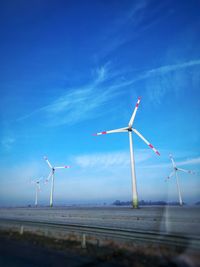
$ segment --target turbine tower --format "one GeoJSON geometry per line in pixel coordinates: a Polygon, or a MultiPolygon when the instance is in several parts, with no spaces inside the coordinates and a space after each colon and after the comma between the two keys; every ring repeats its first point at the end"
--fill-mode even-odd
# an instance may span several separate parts
{"type": "Polygon", "coordinates": [[[51,178],[51,185],[50,200],[50,207],[53,207],[53,202],[54,186],[54,178],[56,169],[59,169],[70,168],[70,166],[61,166],[57,167],[59,166],[54,167],[51,165],[47,157],[45,156],[44,158],[48,165],[51,170],[49,175],[46,180],[47,183],[51,178]]]}
{"type": "Polygon", "coordinates": [[[180,188],[178,175],[177,172],[180,171],[191,174],[195,174],[196,173],[190,170],[187,170],[180,168],[177,167],[174,160],[172,156],[172,154],[170,154],[169,157],[171,160],[173,168],[173,170],[167,178],[168,179],[169,179],[174,176],[175,176],[176,180],[178,194],[180,207],[181,206],[183,205],[183,204],[181,192],[180,188]]]}
{"type": "Polygon", "coordinates": [[[34,181],[30,181],[32,185],[33,183],[35,186],[35,205],[37,208],[38,204],[38,196],[40,189],[41,191],[40,184],[40,183],[43,178],[41,178],[39,179],[34,181]]]}
{"type": "Polygon", "coordinates": [[[133,208],[138,208],[138,197],[136,179],[135,169],[134,156],[133,149],[132,132],[133,132],[141,138],[156,154],[160,155],[160,153],[154,148],[152,144],[147,141],[136,129],[132,127],[133,125],[136,114],[141,98],[139,97],[132,115],[127,127],[117,129],[113,130],[106,131],[95,134],[96,135],[109,134],[113,133],[128,132],[129,136],[130,154],[131,171],[132,181],[132,202],[133,208]]]}

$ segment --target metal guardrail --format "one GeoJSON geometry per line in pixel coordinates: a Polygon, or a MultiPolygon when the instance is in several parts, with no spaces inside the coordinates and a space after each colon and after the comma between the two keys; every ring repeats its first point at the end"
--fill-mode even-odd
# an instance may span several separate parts
{"type": "Polygon", "coordinates": [[[97,236],[100,238],[108,238],[118,239],[131,242],[135,242],[150,243],[170,246],[177,247],[187,248],[200,250],[200,238],[196,236],[189,236],[191,237],[186,236],[170,234],[159,232],[154,232],[135,230],[122,229],[118,228],[113,228],[94,226],[75,224],[57,223],[53,222],[39,221],[21,220],[1,218],[0,221],[0,225],[3,223],[7,227],[12,224],[20,227],[20,232],[23,232],[25,226],[35,227],[41,229],[49,229],[55,231],[59,231],[73,232],[84,235],[93,236],[97,236]]]}

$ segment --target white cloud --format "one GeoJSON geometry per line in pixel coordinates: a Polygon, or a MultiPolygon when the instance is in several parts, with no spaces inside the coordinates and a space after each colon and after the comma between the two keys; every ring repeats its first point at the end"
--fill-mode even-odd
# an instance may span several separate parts
{"type": "MultiPolygon", "coordinates": [[[[139,36],[140,33],[149,27],[150,27],[150,25],[147,26],[144,22],[145,18],[147,18],[149,14],[148,13],[148,1],[144,0],[140,0],[140,1],[132,3],[130,7],[126,9],[129,11],[124,12],[122,11],[119,16],[115,19],[108,25],[106,25],[105,29],[104,29],[102,38],[104,43],[104,44],[101,49],[100,52],[98,50],[97,56],[101,58],[103,58],[119,48],[120,47],[128,42],[133,39],[139,36]],[[128,31],[132,28],[132,34],[128,31]]],[[[149,20],[148,23],[149,24],[149,20]]]]}
{"type": "Polygon", "coordinates": [[[28,118],[34,115],[38,114],[44,117],[47,125],[52,126],[67,124],[74,124],[81,121],[95,117],[100,116],[97,114],[103,114],[98,112],[97,112],[100,108],[108,103],[108,101],[112,99],[121,92],[112,89],[109,85],[105,87],[104,82],[107,80],[112,79],[113,74],[109,73],[108,67],[109,63],[108,63],[103,66],[95,70],[96,76],[92,82],[74,89],[68,90],[66,94],[58,98],[50,104],[32,112],[18,119],[20,121],[28,118]]]}
{"type": "MultiPolygon", "coordinates": [[[[98,112],[101,107],[106,105],[111,100],[123,93],[122,88],[131,86],[136,82],[152,78],[152,85],[150,80],[146,86],[147,93],[148,93],[151,100],[159,102],[167,90],[173,90],[172,82],[169,84],[169,77],[166,76],[167,74],[175,72],[200,65],[200,60],[196,59],[176,64],[160,66],[160,67],[148,70],[137,76],[133,79],[122,79],[122,71],[118,72],[110,68],[111,63],[109,62],[97,68],[93,71],[94,77],[92,82],[70,90],[68,89],[67,93],[56,99],[51,103],[19,118],[18,121],[26,119],[37,114],[41,115],[47,125],[52,126],[67,124],[74,124],[81,121],[103,115],[102,112],[98,112]]],[[[13,142],[8,140],[7,140],[7,146],[13,142]]],[[[173,77],[170,77],[171,81],[173,77]]],[[[6,147],[6,140],[5,145],[6,147]]]]}
{"type": "Polygon", "coordinates": [[[97,52],[96,56],[100,58],[104,58],[112,53],[119,48],[127,43],[137,39],[143,33],[167,18],[171,15],[171,10],[170,12],[166,11],[166,13],[160,16],[161,12],[159,11],[163,8],[163,4],[155,5],[152,9],[151,1],[143,0],[138,1],[132,1],[129,7],[127,7],[126,11],[121,10],[120,15],[109,24],[104,27],[103,33],[100,40],[103,40],[103,44],[101,47],[100,51],[97,52]]]}
{"type": "Polygon", "coordinates": [[[193,60],[177,64],[160,66],[160,67],[148,70],[139,75],[135,78],[133,79],[129,79],[126,81],[116,85],[114,85],[114,88],[122,87],[126,87],[131,85],[139,81],[154,77],[167,74],[171,72],[176,71],[187,68],[192,67],[199,66],[200,64],[200,59],[196,59],[198,60],[193,60]]]}
{"type": "Polygon", "coordinates": [[[141,75],[141,79],[143,79],[156,75],[162,75],[170,72],[179,70],[184,69],[190,67],[198,66],[200,65],[200,61],[198,58],[197,60],[193,60],[172,65],[167,65],[156,68],[146,71],[147,72],[143,75],[141,75]]]}
{"type": "MultiPolygon", "coordinates": [[[[193,158],[189,158],[185,160],[180,161],[176,161],[175,159],[175,162],[177,166],[192,165],[199,165],[200,163],[200,157],[197,157],[193,158]]],[[[171,168],[172,165],[170,160],[169,159],[169,163],[154,164],[150,165],[146,165],[145,168],[171,168]]]]}
{"type": "Polygon", "coordinates": [[[96,69],[97,79],[96,77],[96,82],[97,84],[104,81],[106,78],[107,70],[106,66],[102,66],[102,67],[96,69]]]}
{"type": "Polygon", "coordinates": [[[186,165],[195,165],[200,164],[200,157],[196,157],[196,158],[187,159],[183,161],[181,161],[177,163],[179,166],[186,165]]]}
{"type": "MultiPolygon", "coordinates": [[[[81,155],[75,156],[74,159],[75,164],[76,164],[82,168],[92,168],[99,169],[108,168],[112,167],[117,166],[119,169],[130,165],[130,155],[129,151],[118,151],[114,152],[96,153],[91,154],[81,155]]],[[[140,149],[142,150],[135,150],[135,158],[136,164],[144,162],[150,158],[151,156],[148,150],[144,150],[140,149]]]]}
{"type": "MultiPolygon", "coordinates": [[[[160,67],[148,70],[139,75],[133,79],[122,79],[122,72],[116,71],[110,68],[110,62],[109,62],[93,71],[95,75],[93,81],[85,85],[69,90],[63,95],[54,100],[53,102],[18,119],[18,121],[26,119],[37,114],[41,117],[48,126],[54,126],[66,124],[75,124],[81,121],[98,117],[103,115],[102,108],[103,107],[116,97],[122,94],[125,87],[129,88],[136,82],[153,78],[153,79],[147,82],[146,90],[149,95],[150,100],[159,102],[166,92],[166,91],[174,89],[173,82],[173,77],[166,76],[167,74],[184,70],[187,68],[195,67],[200,65],[200,59],[188,61],[177,64],[160,66],[160,67]]],[[[178,86],[176,82],[176,87],[178,86]]],[[[107,108],[106,112],[108,112],[107,108]]]]}
{"type": "Polygon", "coordinates": [[[4,150],[8,152],[9,151],[11,150],[13,143],[14,145],[15,139],[14,138],[7,136],[8,137],[4,137],[1,141],[1,144],[4,150]]]}
{"type": "Polygon", "coordinates": [[[177,64],[165,65],[155,68],[144,71],[137,75],[134,74],[135,78],[134,79],[128,78],[123,79],[125,80],[117,80],[117,82],[113,83],[111,87],[114,90],[123,89],[121,88],[126,88],[131,90],[132,85],[138,82],[144,82],[143,87],[148,96],[149,100],[156,104],[160,104],[162,99],[166,93],[172,91],[176,93],[180,90],[188,87],[188,86],[196,88],[199,84],[199,73],[200,59],[196,59],[194,60],[187,61],[177,64]],[[191,74],[190,68],[194,68],[191,74]]]}

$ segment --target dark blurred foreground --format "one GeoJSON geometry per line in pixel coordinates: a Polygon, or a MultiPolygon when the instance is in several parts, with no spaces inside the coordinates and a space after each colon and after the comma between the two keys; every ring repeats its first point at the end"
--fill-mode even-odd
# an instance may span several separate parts
{"type": "Polygon", "coordinates": [[[80,243],[75,241],[61,240],[34,235],[26,233],[22,235],[17,233],[5,232],[0,232],[0,267],[28,267],[63,266],[76,267],[74,266],[87,267],[95,266],[93,267],[132,266],[140,267],[145,266],[150,266],[154,267],[159,266],[172,266],[189,267],[198,266],[199,257],[198,252],[194,252],[189,258],[185,255],[183,251],[175,251],[171,252],[166,250],[160,249],[156,250],[151,248],[147,249],[141,248],[135,248],[131,251],[124,248],[117,247],[111,242],[109,246],[99,247],[88,244],[86,249],[81,248],[80,243]]]}

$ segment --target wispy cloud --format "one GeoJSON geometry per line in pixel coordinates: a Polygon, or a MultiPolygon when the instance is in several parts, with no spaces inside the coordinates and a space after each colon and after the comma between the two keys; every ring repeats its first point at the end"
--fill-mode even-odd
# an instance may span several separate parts
{"type": "MultiPolygon", "coordinates": [[[[129,151],[117,151],[115,152],[97,153],[82,155],[75,156],[73,160],[75,164],[82,168],[92,168],[96,169],[96,168],[100,169],[104,169],[112,167],[118,167],[119,169],[125,167],[130,164],[130,155],[129,151]]],[[[151,157],[150,153],[146,150],[141,149],[135,151],[135,159],[136,163],[140,163],[144,162],[150,158],[152,158],[151,157]]]]}
{"type": "Polygon", "coordinates": [[[178,163],[179,166],[188,165],[186,164],[191,165],[196,165],[200,164],[200,157],[196,157],[196,158],[187,159],[183,161],[178,162],[178,163]]]}
{"type": "Polygon", "coordinates": [[[169,65],[163,66],[157,69],[153,69],[148,71],[145,78],[147,80],[145,86],[149,99],[156,104],[160,104],[163,98],[168,92],[172,92],[176,95],[180,91],[186,90],[188,88],[196,88],[199,84],[199,73],[200,59],[195,59],[197,60],[193,60],[173,65],[169,65]]]}
{"type": "Polygon", "coordinates": [[[164,65],[159,67],[144,71],[143,73],[136,76],[136,78],[132,79],[128,79],[124,82],[121,82],[121,83],[114,86],[115,88],[122,87],[126,87],[132,85],[137,82],[143,80],[154,77],[169,74],[167,73],[173,72],[191,67],[199,66],[200,64],[200,59],[195,59],[197,60],[193,60],[185,62],[179,63],[180,64],[164,65]]]}
{"type": "Polygon", "coordinates": [[[46,118],[46,124],[50,126],[54,126],[66,124],[74,124],[81,121],[95,117],[99,116],[97,111],[103,106],[107,104],[109,100],[113,99],[116,96],[120,93],[118,90],[111,88],[111,86],[105,86],[105,82],[113,78],[113,74],[109,73],[109,65],[108,63],[98,68],[94,71],[95,77],[92,82],[74,89],[69,90],[63,95],[51,103],[19,118],[18,117],[18,121],[24,120],[32,116],[40,114],[46,118]]]}
{"type": "Polygon", "coordinates": [[[45,121],[47,126],[55,126],[67,124],[75,124],[81,121],[98,117],[102,115],[102,108],[117,96],[123,93],[123,88],[130,88],[134,83],[145,80],[152,79],[153,84],[149,91],[149,86],[151,86],[151,82],[148,82],[148,86],[146,88],[147,93],[149,94],[149,98],[155,101],[156,98],[158,103],[167,90],[173,90],[173,86],[166,87],[167,74],[194,67],[200,67],[200,59],[193,60],[179,63],[180,64],[165,65],[155,68],[147,70],[142,73],[137,75],[134,79],[122,79],[123,74],[125,73],[111,69],[111,64],[109,63],[97,68],[93,71],[94,77],[91,83],[69,90],[66,93],[51,103],[19,118],[18,121],[23,120],[35,115],[42,115],[45,121]],[[160,76],[159,80],[156,79],[160,76]],[[101,110],[101,112],[97,112],[101,110]]]}
{"type": "Polygon", "coordinates": [[[74,124],[78,122],[98,116],[97,111],[100,107],[107,103],[107,101],[111,99],[114,95],[114,91],[106,91],[102,92],[96,88],[96,90],[92,87],[84,89],[80,89],[70,92],[66,94],[62,97],[58,99],[53,103],[48,106],[44,107],[43,110],[48,117],[49,125],[56,126],[54,125],[70,124],[74,124]]]}
{"type": "Polygon", "coordinates": [[[97,53],[100,58],[108,55],[119,48],[121,46],[127,42],[138,34],[136,30],[137,26],[142,22],[144,17],[145,17],[144,12],[146,10],[147,6],[147,2],[146,0],[142,0],[140,1],[135,3],[123,14],[115,20],[109,25],[108,24],[105,31],[104,29],[103,36],[103,40],[106,45],[104,45],[100,52],[97,53]],[[126,30],[134,27],[134,35],[130,35],[126,30]]]}
{"type": "MultiPolygon", "coordinates": [[[[180,161],[176,161],[176,165],[178,166],[193,165],[199,165],[200,163],[200,157],[196,157],[194,158],[189,158],[185,160],[180,161]]],[[[169,163],[154,164],[150,165],[146,165],[145,168],[171,168],[172,165],[169,159],[169,163]]]]}
{"type": "Polygon", "coordinates": [[[160,75],[164,75],[174,71],[178,71],[182,69],[185,69],[191,67],[199,66],[200,64],[200,59],[196,59],[198,60],[193,60],[172,65],[167,65],[161,66],[157,68],[151,69],[147,71],[143,74],[140,76],[139,76],[137,80],[140,80],[149,78],[160,75]]]}
{"type": "Polygon", "coordinates": [[[131,41],[135,40],[145,32],[160,22],[160,21],[165,19],[171,15],[171,12],[165,12],[165,14],[160,15],[160,11],[165,4],[157,4],[152,8],[150,5],[152,4],[151,1],[142,0],[134,2],[127,8],[126,12],[121,11],[119,16],[110,23],[110,25],[106,25],[106,31],[104,28],[102,39],[104,43],[103,47],[102,47],[100,53],[99,50],[96,56],[100,58],[104,58],[114,52],[123,45],[131,41]]]}
{"type": "MultiPolygon", "coordinates": [[[[101,50],[96,56],[102,58],[112,56],[115,51],[119,48],[123,51],[121,46],[136,39],[143,34],[143,32],[148,30],[163,20],[164,20],[173,14],[172,10],[167,8],[168,4],[162,3],[154,5],[153,1],[144,1],[134,2],[131,7],[122,13],[121,17],[119,17],[109,25],[107,25],[107,29],[104,33],[104,38],[102,38],[105,44],[101,50]],[[160,11],[165,9],[164,15],[160,11]]],[[[173,91],[177,92],[188,85],[195,86],[199,83],[199,71],[194,70],[191,74],[189,68],[196,68],[200,66],[200,59],[192,59],[194,60],[183,61],[176,64],[170,64],[162,65],[158,67],[150,68],[139,73],[128,73],[124,75],[124,79],[118,79],[117,82],[113,83],[113,89],[125,89],[129,90],[131,86],[142,81],[142,85],[149,99],[157,105],[161,103],[161,101],[167,92],[173,91]]],[[[176,55],[169,58],[176,58],[176,55]]]]}
{"type": "Polygon", "coordinates": [[[124,79],[119,79],[111,85],[112,90],[124,89],[131,90],[131,87],[139,82],[143,82],[144,91],[148,96],[149,100],[156,104],[160,104],[162,99],[167,92],[173,91],[177,92],[177,91],[185,88],[188,83],[194,88],[199,84],[199,75],[200,59],[195,59],[193,60],[187,61],[176,64],[166,65],[160,66],[160,67],[142,71],[138,74],[131,74],[136,78],[132,79],[126,77],[129,76],[130,78],[130,72],[124,75],[124,79]],[[192,73],[190,72],[192,68],[192,73]]]}
{"type": "Polygon", "coordinates": [[[1,141],[1,145],[6,152],[10,151],[15,141],[15,139],[11,137],[7,136],[8,137],[4,137],[1,141]]]}

